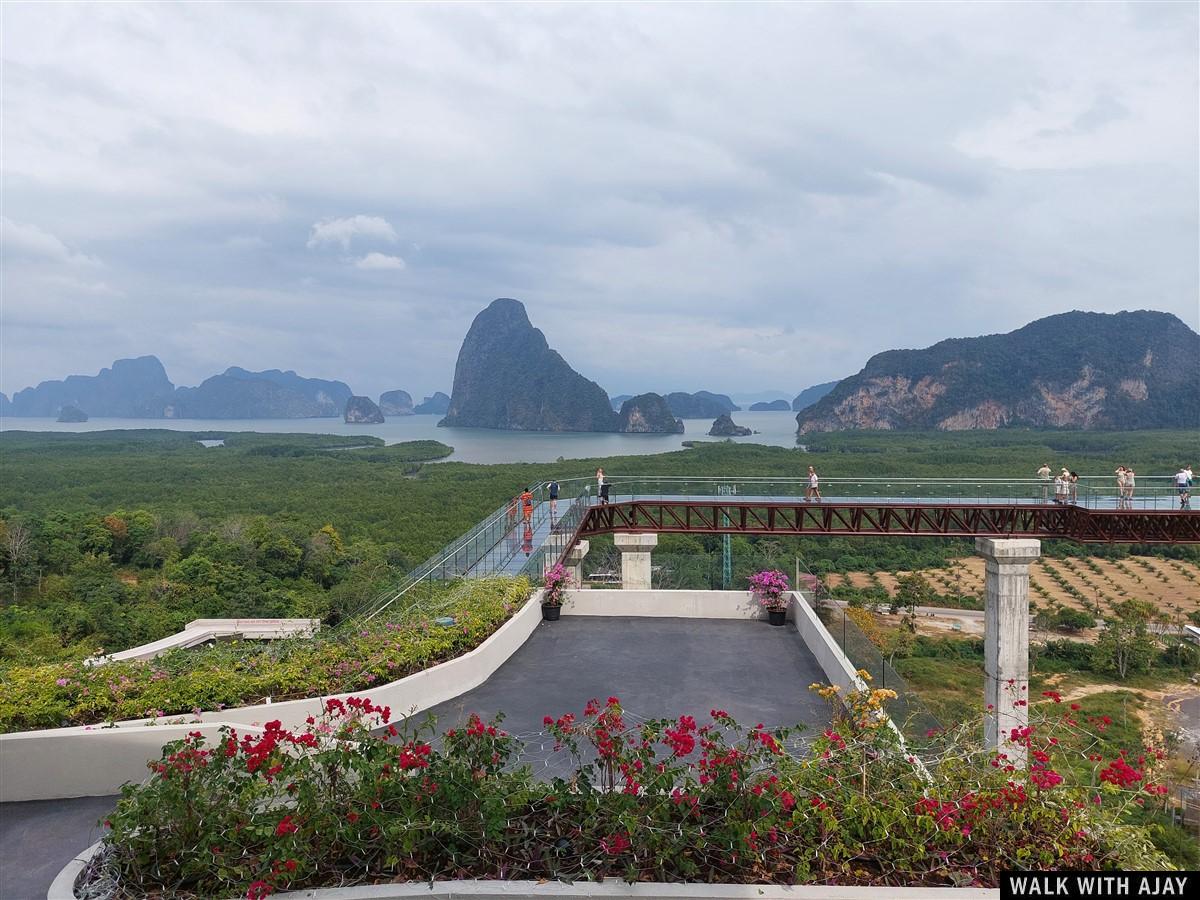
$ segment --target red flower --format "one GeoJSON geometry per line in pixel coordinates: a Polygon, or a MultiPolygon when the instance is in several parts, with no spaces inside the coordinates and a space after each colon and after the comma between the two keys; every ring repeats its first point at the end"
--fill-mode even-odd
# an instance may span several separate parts
{"type": "Polygon", "coordinates": [[[631,841],[626,833],[619,832],[612,835],[607,839],[601,839],[599,843],[602,850],[609,855],[616,855],[627,849],[631,846],[631,841]]]}
{"type": "Polygon", "coordinates": [[[1123,788],[1129,787],[1141,780],[1143,776],[1142,772],[1131,767],[1123,757],[1118,757],[1099,773],[1100,780],[1108,782],[1118,787],[1123,788]]]}
{"type": "Polygon", "coordinates": [[[352,824],[357,822],[360,817],[358,813],[351,812],[346,815],[346,820],[352,824]]]}
{"type": "Polygon", "coordinates": [[[286,815],[278,824],[275,832],[277,837],[294,833],[298,831],[299,827],[293,823],[291,815],[286,815]]]}
{"type": "Polygon", "coordinates": [[[262,900],[268,896],[273,892],[272,886],[264,880],[258,880],[251,883],[247,891],[247,895],[248,900],[262,900]]]}

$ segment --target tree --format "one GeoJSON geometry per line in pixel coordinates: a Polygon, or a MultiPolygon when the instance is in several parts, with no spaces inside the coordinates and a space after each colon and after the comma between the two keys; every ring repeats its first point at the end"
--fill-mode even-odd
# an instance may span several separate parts
{"type": "Polygon", "coordinates": [[[6,527],[0,536],[3,540],[3,548],[7,556],[7,562],[10,576],[12,580],[13,602],[17,601],[18,576],[25,563],[32,555],[32,532],[23,522],[12,521],[5,523],[6,527]]]}
{"type": "Polygon", "coordinates": [[[1088,613],[1068,607],[1062,607],[1056,611],[1052,619],[1053,627],[1059,631],[1076,632],[1095,626],[1095,618],[1088,613]]]}
{"type": "Polygon", "coordinates": [[[924,606],[935,605],[939,598],[933,588],[924,577],[916,573],[907,575],[897,578],[897,592],[893,601],[891,610],[893,614],[903,608],[911,615],[915,615],[916,606],[924,606]]]}
{"type": "Polygon", "coordinates": [[[1148,670],[1153,659],[1155,650],[1155,640],[1148,630],[1148,625],[1154,613],[1154,606],[1143,601],[1127,600],[1114,607],[1114,615],[1106,619],[1104,627],[1097,639],[1093,662],[1097,670],[1113,673],[1123,680],[1131,673],[1148,670]]]}

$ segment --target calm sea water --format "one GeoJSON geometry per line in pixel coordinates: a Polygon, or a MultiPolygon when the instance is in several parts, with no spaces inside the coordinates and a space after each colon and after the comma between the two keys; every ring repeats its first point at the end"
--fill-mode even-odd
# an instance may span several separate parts
{"type": "MultiPolygon", "coordinates": [[[[418,415],[390,418],[381,425],[350,425],[337,418],[216,420],[93,418],[85,423],[57,423],[53,418],[0,418],[0,431],[88,432],[117,429],[166,429],[182,431],[205,431],[371,435],[383,438],[388,444],[423,439],[437,440],[455,447],[451,460],[475,463],[552,462],[561,457],[565,459],[660,453],[680,449],[685,439],[716,440],[705,436],[712,420],[685,420],[684,435],[562,434],[496,431],[488,429],[437,427],[438,415],[418,415]]],[[[796,414],[789,412],[743,412],[733,414],[735,422],[759,433],[733,441],[789,447],[796,446],[796,414]]]]}

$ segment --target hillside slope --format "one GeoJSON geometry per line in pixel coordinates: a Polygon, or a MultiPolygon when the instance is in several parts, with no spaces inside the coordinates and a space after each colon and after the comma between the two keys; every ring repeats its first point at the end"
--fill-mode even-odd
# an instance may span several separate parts
{"type": "Polygon", "coordinates": [[[1161,312],[1141,311],[1110,314],[1072,312],[1040,319],[1012,333],[943,341],[923,350],[892,350],[872,357],[861,372],[840,382],[829,394],[797,415],[798,433],[856,429],[990,429],[1013,426],[1100,429],[1193,428],[1200,425],[1200,336],[1175,316],[1161,312]]]}

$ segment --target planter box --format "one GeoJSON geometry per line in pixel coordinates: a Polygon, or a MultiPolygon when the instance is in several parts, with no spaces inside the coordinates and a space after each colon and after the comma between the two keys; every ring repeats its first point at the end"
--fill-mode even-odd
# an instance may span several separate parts
{"type": "MultiPolygon", "coordinates": [[[[603,882],[558,882],[475,880],[374,885],[342,888],[309,889],[271,894],[272,898],[292,900],[408,900],[415,897],[430,900],[451,900],[468,897],[477,900],[510,900],[514,898],[575,898],[579,897],[634,898],[641,900],[788,900],[877,900],[881,896],[909,900],[999,900],[999,890],[978,888],[874,887],[814,885],[698,884],[641,882],[633,884],[610,879],[603,882]]],[[[72,886],[88,860],[102,846],[98,842],[79,855],[59,873],[47,894],[47,900],[76,900],[72,886]]]]}

